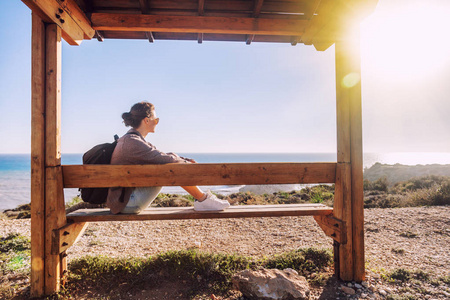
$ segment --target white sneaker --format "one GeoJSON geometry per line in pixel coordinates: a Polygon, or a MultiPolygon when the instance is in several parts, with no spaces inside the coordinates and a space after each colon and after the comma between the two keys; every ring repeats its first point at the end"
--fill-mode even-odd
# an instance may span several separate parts
{"type": "Polygon", "coordinates": [[[194,204],[194,210],[199,211],[220,211],[230,207],[230,203],[226,200],[222,200],[218,198],[209,191],[206,192],[207,196],[206,199],[202,201],[195,201],[194,204]]]}

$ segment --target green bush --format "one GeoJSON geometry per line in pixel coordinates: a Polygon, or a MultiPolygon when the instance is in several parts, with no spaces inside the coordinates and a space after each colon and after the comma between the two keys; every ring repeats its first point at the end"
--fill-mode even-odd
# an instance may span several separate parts
{"type": "Polygon", "coordinates": [[[367,191],[380,191],[387,192],[388,190],[388,182],[386,177],[382,177],[372,182],[367,179],[366,178],[363,182],[363,189],[367,191]]]}

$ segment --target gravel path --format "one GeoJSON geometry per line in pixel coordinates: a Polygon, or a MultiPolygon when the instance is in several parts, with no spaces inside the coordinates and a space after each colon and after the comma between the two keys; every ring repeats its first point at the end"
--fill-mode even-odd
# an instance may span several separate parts
{"type": "MultiPolygon", "coordinates": [[[[276,218],[224,219],[204,220],[151,221],[139,222],[103,222],[90,224],[80,241],[68,250],[69,260],[86,255],[107,255],[113,257],[148,256],[167,250],[179,250],[194,247],[206,251],[229,253],[237,253],[242,255],[259,257],[283,252],[304,247],[331,248],[331,239],[327,238],[316,224],[312,217],[284,217],[276,218]]],[[[376,281],[379,275],[401,267],[410,270],[418,269],[432,274],[432,277],[450,276],[450,206],[444,207],[425,207],[386,209],[365,209],[365,233],[367,269],[369,277],[376,281]]],[[[29,237],[30,220],[0,220],[0,235],[4,236],[11,232],[17,232],[29,237]]]]}

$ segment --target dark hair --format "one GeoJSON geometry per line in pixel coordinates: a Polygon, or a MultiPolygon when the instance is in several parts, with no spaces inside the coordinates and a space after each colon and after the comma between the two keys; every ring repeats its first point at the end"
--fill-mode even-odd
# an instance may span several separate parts
{"type": "Polygon", "coordinates": [[[126,126],[130,126],[136,129],[137,128],[139,127],[143,119],[147,117],[153,117],[154,115],[154,105],[148,102],[140,102],[135,104],[131,107],[130,112],[126,112],[122,114],[122,118],[125,125],[126,126]]]}

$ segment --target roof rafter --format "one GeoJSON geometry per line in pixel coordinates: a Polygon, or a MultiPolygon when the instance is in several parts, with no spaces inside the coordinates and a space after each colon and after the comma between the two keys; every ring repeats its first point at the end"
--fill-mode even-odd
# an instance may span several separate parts
{"type": "MultiPolygon", "coordinates": [[[[150,13],[150,9],[149,2],[151,0],[139,0],[139,2],[142,14],[148,14],[150,13]]],[[[154,41],[153,33],[150,30],[149,32],[145,32],[146,36],[150,43],[153,43],[154,41]]]]}
{"type": "MultiPolygon", "coordinates": [[[[261,12],[262,6],[263,6],[264,0],[254,0],[254,4],[253,15],[252,13],[253,18],[258,18],[261,12]]],[[[254,34],[250,35],[247,35],[246,40],[246,44],[249,45],[250,45],[253,40],[255,36],[254,34]]]]}
{"type": "Polygon", "coordinates": [[[303,20],[281,19],[263,19],[231,17],[180,16],[152,15],[121,14],[99,13],[93,13],[91,17],[94,29],[108,31],[146,31],[167,32],[190,33],[196,33],[200,32],[205,33],[238,34],[257,34],[290,36],[293,35],[301,35],[307,25],[307,21],[303,20]]]}

